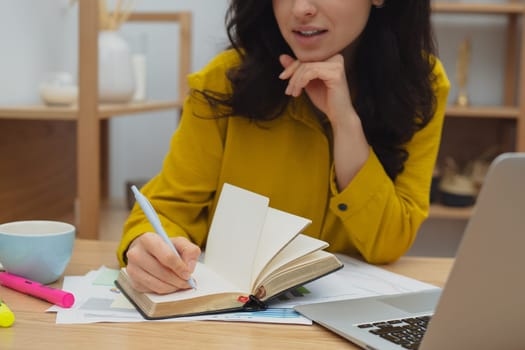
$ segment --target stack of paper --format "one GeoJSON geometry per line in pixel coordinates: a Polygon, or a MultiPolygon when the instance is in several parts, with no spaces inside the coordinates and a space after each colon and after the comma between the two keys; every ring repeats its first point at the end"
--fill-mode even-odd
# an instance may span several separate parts
{"type": "MultiPolygon", "coordinates": [[[[97,270],[93,270],[83,276],[65,276],[62,289],[75,294],[75,303],[72,308],[67,309],[56,306],[49,308],[47,312],[56,312],[56,324],[74,324],[104,322],[152,322],[144,319],[141,315],[116,287],[114,283],[119,271],[103,266],[97,270]]],[[[312,325],[311,321],[289,308],[272,308],[264,311],[231,313],[203,316],[174,318],[163,320],[171,322],[178,321],[204,320],[236,321],[270,323],[299,324],[312,325]]]]}
{"type": "MultiPolygon", "coordinates": [[[[295,305],[335,300],[360,298],[378,295],[396,294],[431,289],[438,287],[396,274],[383,269],[346,256],[337,256],[345,265],[343,269],[284,294],[274,300],[269,304],[270,308],[265,311],[228,313],[202,316],[173,318],[161,321],[217,320],[226,321],[301,324],[312,324],[311,321],[292,310],[295,305]]],[[[107,268],[103,266],[97,270],[93,270],[83,276],[64,276],[63,289],[73,293],[76,300],[72,308],[66,309],[56,306],[50,307],[47,312],[57,312],[56,323],[64,324],[106,322],[157,322],[144,319],[141,315],[116,287],[114,283],[119,270],[107,268]]]]}

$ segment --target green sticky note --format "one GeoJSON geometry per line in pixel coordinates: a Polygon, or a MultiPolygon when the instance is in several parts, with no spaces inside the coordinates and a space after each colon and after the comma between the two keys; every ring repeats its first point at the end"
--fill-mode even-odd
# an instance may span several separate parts
{"type": "Polygon", "coordinates": [[[94,285],[115,286],[114,282],[117,278],[119,271],[119,270],[114,269],[110,269],[104,268],[103,270],[102,268],[93,282],[93,286],[94,285]]]}

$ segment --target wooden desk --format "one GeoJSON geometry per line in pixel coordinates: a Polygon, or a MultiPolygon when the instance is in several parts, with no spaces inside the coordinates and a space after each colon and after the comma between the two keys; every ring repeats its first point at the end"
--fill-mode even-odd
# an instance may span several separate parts
{"type": "MultiPolygon", "coordinates": [[[[13,311],[16,317],[15,324],[9,328],[0,328],[0,348],[4,350],[13,349],[97,349],[156,349],[243,349],[358,349],[354,345],[317,325],[309,326],[204,321],[198,322],[136,323],[102,323],[86,325],[55,325],[55,314],[43,312],[51,305],[0,286],[0,295],[13,311]]],[[[115,252],[117,243],[111,242],[84,240],[76,240],[74,254],[66,272],[67,275],[82,275],[103,265],[113,268],[117,267],[115,252]]],[[[427,282],[442,286],[448,275],[453,260],[448,258],[417,258],[407,257],[394,264],[386,267],[388,270],[427,282]]]]}

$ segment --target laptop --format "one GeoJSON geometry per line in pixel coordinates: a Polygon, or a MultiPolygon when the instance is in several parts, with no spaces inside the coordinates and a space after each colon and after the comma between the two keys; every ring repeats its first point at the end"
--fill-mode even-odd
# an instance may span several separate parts
{"type": "Polygon", "coordinates": [[[444,288],[429,291],[328,302],[296,306],[296,311],[365,349],[420,349],[425,350],[450,349],[525,349],[525,153],[503,153],[492,162],[460,244],[453,267],[444,288]]]}

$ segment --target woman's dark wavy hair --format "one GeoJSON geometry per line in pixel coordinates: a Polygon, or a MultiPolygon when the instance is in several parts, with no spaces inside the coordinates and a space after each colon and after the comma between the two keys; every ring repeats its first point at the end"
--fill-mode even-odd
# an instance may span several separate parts
{"type": "MultiPolygon", "coordinates": [[[[368,141],[378,156],[389,177],[394,180],[402,170],[408,154],[404,147],[417,130],[425,126],[432,118],[435,107],[435,97],[432,86],[435,47],[430,22],[430,0],[385,0],[385,7],[372,9],[368,22],[356,45],[354,61],[348,81],[352,83],[350,90],[358,92],[353,98],[354,106],[361,120],[368,141]]],[[[232,0],[226,14],[226,27],[231,46],[238,51],[242,58],[241,64],[227,73],[233,88],[233,95],[223,96],[209,92],[202,92],[211,104],[227,107],[228,115],[242,116],[255,120],[267,120],[279,117],[291,98],[283,93],[287,83],[277,77],[283,69],[277,58],[283,53],[294,55],[279,31],[270,0],[232,0]]]]}

